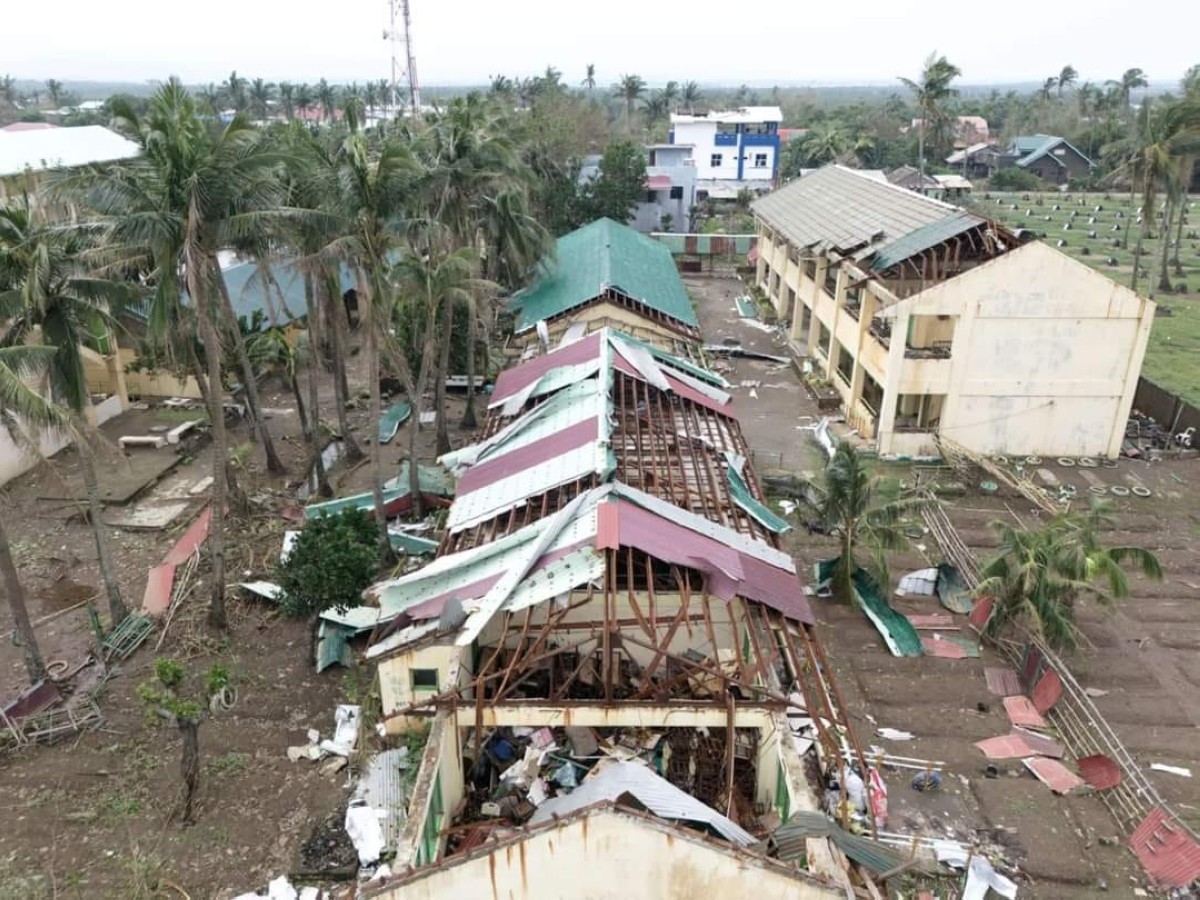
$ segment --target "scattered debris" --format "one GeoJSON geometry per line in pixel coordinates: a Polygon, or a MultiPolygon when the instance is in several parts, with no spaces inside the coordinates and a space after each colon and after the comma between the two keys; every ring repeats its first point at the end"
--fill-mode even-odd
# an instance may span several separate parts
{"type": "Polygon", "coordinates": [[[1192,778],[1191,768],[1174,766],[1160,763],[1153,763],[1149,766],[1151,770],[1172,774],[1183,777],[1192,778]]]}
{"type": "Polygon", "coordinates": [[[1021,694],[1014,696],[1008,696],[1003,699],[1004,708],[1012,724],[1018,727],[1029,727],[1043,730],[1047,724],[1045,720],[1035,707],[1031,700],[1021,694]]]}
{"type": "Polygon", "coordinates": [[[353,800],[348,806],[345,817],[345,829],[357,852],[360,865],[371,865],[379,860],[385,846],[383,831],[380,823],[386,812],[369,807],[363,800],[353,800]]]}
{"type": "Polygon", "coordinates": [[[1068,769],[1059,761],[1042,757],[1024,758],[1023,763],[1038,779],[1049,787],[1054,792],[1060,794],[1066,794],[1085,785],[1085,780],[1076,775],[1068,769]]]}
{"type": "Polygon", "coordinates": [[[913,740],[915,736],[909,732],[888,727],[877,728],[877,734],[886,740],[903,741],[913,740]]]}
{"type": "Polygon", "coordinates": [[[1060,759],[1064,756],[1064,749],[1051,739],[1015,728],[1012,733],[975,742],[975,746],[988,758],[997,760],[1019,759],[1040,755],[1060,759]]]}
{"type": "Polygon", "coordinates": [[[1013,669],[1005,667],[985,667],[984,672],[985,678],[989,691],[996,696],[1007,697],[1021,694],[1022,692],[1017,673],[1013,669]]]}

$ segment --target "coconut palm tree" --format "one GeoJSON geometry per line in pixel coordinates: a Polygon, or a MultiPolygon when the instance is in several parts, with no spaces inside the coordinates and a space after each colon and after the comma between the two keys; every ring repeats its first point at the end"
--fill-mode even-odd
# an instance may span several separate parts
{"type": "MultiPolygon", "coordinates": [[[[444,255],[448,256],[453,248],[480,247],[480,223],[487,198],[520,187],[524,171],[515,147],[502,122],[480,94],[472,94],[452,100],[444,113],[431,120],[422,145],[426,166],[423,191],[431,219],[444,225],[451,244],[444,255]]],[[[437,447],[440,455],[451,450],[444,408],[445,385],[450,359],[449,337],[453,327],[453,309],[447,306],[442,309],[443,339],[435,389],[435,403],[438,413],[437,447]]],[[[474,346],[475,318],[470,316],[469,321],[469,346],[474,346]]]]}
{"type": "MultiPolygon", "coordinates": [[[[29,386],[35,380],[45,376],[53,360],[55,349],[47,347],[12,346],[0,348],[0,422],[19,444],[32,444],[34,435],[48,431],[70,431],[71,417],[68,411],[47,400],[29,386]]],[[[0,516],[0,580],[14,623],[14,629],[22,647],[27,675],[32,684],[46,679],[46,670],[29,615],[24,593],[5,528],[4,516],[0,516]]]]}
{"type": "Polygon", "coordinates": [[[222,86],[228,103],[236,112],[240,112],[247,107],[247,79],[240,77],[234,69],[222,86]]]}
{"type": "Polygon", "coordinates": [[[873,572],[880,586],[889,583],[886,551],[898,549],[907,544],[901,521],[905,514],[920,508],[926,501],[919,497],[902,497],[891,483],[871,474],[863,459],[850,443],[843,441],[837,447],[825,470],[822,485],[814,486],[817,497],[817,512],[826,529],[839,540],[840,553],[832,574],[833,591],[840,599],[848,600],[852,597],[854,572],[857,566],[856,556],[861,547],[870,553],[873,572]]]}
{"type": "Polygon", "coordinates": [[[597,83],[595,75],[596,69],[594,64],[590,63],[586,65],[586,74],[580,85],[587,89],[590,94],[593,91],[597,83]]]}
{"type": "Polygon", "coordinates": [[[997,634],[1016,623],[1057,647],[1073,648],[1079,645],[1081,634],[1073,619],[1076,599],[1088,595],[1107,605],[1129,595],[1129,583],[1123,567],[1131,564],[1151,579],[1162,580],[1162,569],[1154,553],[1138,547],[1101,547],[1099,540],[1100,531],[1112,526],[1111,504],[1095,499],[1086,512],[1058,513],[1040,528],[1028,530],[1000,520],[991,524],[999,539],[998,555],[983,568],[977,593],[995,598],[994,611],[988,625],[988,633],[997,634]]]}
{"type": "Polygon", "coordinates": [[[315,100],[312,87],[306,83],[299,83],[295,89],[295,105],[298,112],[302,115],[313,107],[315,100]]]}
{"type": "Polygon", "coordinates": [[[814,125],[800,141],[809,166],[820,166],[841,159],[851,147],[849,138],[836,122],[824,122],[814,125]]]}
{"type": "MultiPolygon", "coordinates": [[[[381,419],[380,371],[382,350],[408,390],[414,407],[420,403],[415,380],[405,351],[391,339],[391,324],[397,296],[389,275],[392,260],[401,248],[400,234],[409,222],[419,169],[408,142],[390,133],[371,137],[359,127],[358,109],[351,105],[346,114],[347,133],[333,157],[333,166],[313,170],[317,191],[325,198],[334,236],[321,254],[334,265],[346,263],[355,275],[369,382],[371,422],[381,419]]],[[[375,439],[370,450],[375,513],[380,530],[381,551],[387,560],[394,557],[387,534],[387,521],[383,498],[382,448],[375,439]]],[[[418,467],[414,458],[411,465],[415,480],[418,467]]],[[[414,488],[414,502],[419,504],[419,490],[414,488]]]]}
{"type": "Polygon", "coordinates": [[[215,117],[220,114],[222,106],[223,90],[210,82],[207,86],[201,88],[198,92],[198,97],[210,113],[215,117]]]}
{"type": "Polygon", "coordinates": [[[315,89],[315,99],[321,110],[324,121],[333,121],[338,107],[338,100],[339,92],[336,86],[330,84],[325,78],[321,78],[315,89]]]}
{"type": "MultiPolygon", "coordinates": [[[[1040,100],[1044,103],[1048,103],[1058,83],[1057,77],[1052,76],[1045,79],[1039,93],[1040,100]]],[[[1062,95],[1060,90],[1059,95],[1062,95]]]]}
{"type": "Polygon", "coordinates": [[[633,115],[635,104],[645,91],[646,87],[645,81],[639,76],[635,74],[622,74],[614,92],[616,96],[622,98],[626,105],[626,120],[627,130],[632,132],[633,115]]]}
{"type": "Polygon", "coordinates": [[[52,107],[57,109],[59,107],[61,98],[63,93],[63,87],[62,82],[55,79],[48,79],[45,83],[50,102],[52,107]]]}
{"type": "Polygon", "coordinates": [[[1057,88],[1057,96],[1061,98],[1063,92],[1075,84],[1078,78],[1078,72],[1072,65],[1068,64],[1062,68],[1059,74],[1055,80],[1057,88]]]}
{"type": "MultiPolygon", "coordinates": [[[[212,592],[208,619],[214,627],[226,627],[224,596],[225,561],[224,525],[229,449],[222,398],[222,334],[235,345],[251,409],[257,406],[257,392],[244,343],[235,322],[216,254],[273,220],[283,192],[276,174],[282,158],[261,141],[262,134],[240,116],[214,131],[198,116],[194,100],[177,79],[170,79],[154,96],[144,117],[121,99],[113,100],[115,126],[140,144],[142,155],[118,166],[92,168],[64,179],[62,189],[75,192],[81,204],[97,214],[110,265],[115,268],[136,265],[151,270],[162,298],[184,288],[193,310],[207,368],[207,396],[214,451],[214,484],[210,534],[207,544],[212,560],[212,592]]],[[[270,466],[273,449],[261,415],[252,413],[270,466]]]]}
{"type": "Polygon", "coordinates": [[[644,102],[642,110],[646,120],[647,127],[651,129],[660,122],[665,121],[669,115],[669,108],[668,101],[664,93],[660,91],[654,91],[644,102]]]}
{"type": "Polygon", "coordinates": [[[114,627],[128,616],[113,564],[86,415],[91,403],[85,371],[84,347],[95,342],[95,333],[107,334],[118,327],[111,311],[123,304],[129,292],[123,286],[91,276],[79,265],[83,248],[78,233],[38,226],[28,206],[0,207],[0,270],[7,285],[0,284],[0,320],[9,323],[0,342],[8,346],[37,343],[53,347],[55,351],[49,370],[51,397],[71,412],[97,554],[114,627]]]}
{"type": "Polygon", "coordinates": [[[279,99],[286,121],[291,121],[295,118],[296,102],[296,85],[287,81],[281,81],[278,87],[279,99]]]}
{"type": "Polygon", "coordinates": [[[680,88],[679,83],[673,80],[669,80],[662,90],[662,96],[667,104],[668,112],[674,112],[679,101],[680,97],[680,88]]]}
{"type": "Polygon", "coordinates": [[[1125,71],[1119,80],[1109,80],[1105,83],[1114,88],[1119,98],[1121,109],[1127,111],[1130,106],[1132,90],[1148,87],[1148,81],[1143,70],[1139,68],[1130,68],[1125,71]]]}
{"type": "Polygon", "coordinates": [[[250,108],[255,118],[259,120],[266,120],[271,103],[275,95],[275,85],[260,78],[255,78],[249,88],[249,100],[250,108]]]}
{"type": "Polygon", "coordinates": [[[516,86],[512,78],[504,75],[490,76],[490,91],[494,94],[513,95],[516,91],[516,86]]]}
{"type": "Polygon", "coordinates": [[[927,128],[944,116],[943,103],[958,92],[951,86],[954,79],[961,74],[960,69],[949,62],[945,56],[938,56],[936,51],[929,55],[925,61],[920,77],[916,81],[903,77],[899,79],[913,93],[921,117],[918,124],[918,143],[919,169],[922,179],[925,173],[925,141],[927,128]]]}
{"type": "Polygon", "coordinates": [[[694,114],[695,108],[703,99],[703,94],[697,82],[693,81],[686,81],[682,87],[680,99],[682,105],[687,107],[689,114],[694,114]]]}

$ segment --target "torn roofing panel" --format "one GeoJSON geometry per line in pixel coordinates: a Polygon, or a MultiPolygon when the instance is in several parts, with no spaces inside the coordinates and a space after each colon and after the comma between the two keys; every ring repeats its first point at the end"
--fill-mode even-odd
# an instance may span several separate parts
{"type": "Polygon", "coordinates": [[[1200,877],[1200,846],[1195,837],[1186,830],[1161,807],[1153,808],[1143,821],[1138,825],[1130,839],[1131,848],[1147,873],[1154,882],[1164,887],[1185,888],[1200,877]]]}
{"type": "Polygon", "coordinates": [[[554,369],[565,366],[570,366],[598,359],[600,342],[603,337],[602,332],[595,332],[579,340],[544,355],[536,357],[504,371],[497,378],[492,395],[492,405],[501,401],[542,377],[554,369]]]}
{"type": "Polygon", "coordinates": [[[624,795],[631,795],[651,813],[661,818],[690,822],[708,827],[734,844],[749,846],[755,842],[754,837],[732,821],[639,763],[623,762],[612,764],[586,781],[568,794],[546,800],[534,813],[529,824],[535,825],[603,801],[616,801],[624,795]]]}
{"type": "MultiPolygon", "coordinates": [[[[776,533],[785,533],[793,527],[784,518],[777,514],[753,495],[749,485],[741,473],[745,460],[740,458],[729,459],[729,464],[726,471],[727,483],[731,496],[738,505],[767,529],[776,533]]],[[[727,458],[735,456],[727,453],[727,458]]]]}
{"type": "Polygon", "coordinates": [[[1059,761],[1042,757],[1024,758],[1023,763],[1038,779],[1049,787],[1055,794],[1066,794],[1083,786],[1085,781],[1068,769],[1059,761]]]}
{"type": "Polygon", "coordinates": [[[1097,754],[1077,759],[1077,764],[1080,774],[1087,783],[1097,790],[1110,789],[1120,784],[1122,779],[1122,772],[1120,766],[1111,758],[1103,754],[1097,754]]]}
{"type": "Polygon", "coordinates": [[[601,431],[601,421],[595,417],[577,422],[539,440],[524,444],[507,452],[491,454],[485,459],[470,468],[461,478],[458,485],[458,495],[460,499],[476,491],[487,487],[503,479],[531,469],[535,469],[562,455],[596,443],[601,431]]]}

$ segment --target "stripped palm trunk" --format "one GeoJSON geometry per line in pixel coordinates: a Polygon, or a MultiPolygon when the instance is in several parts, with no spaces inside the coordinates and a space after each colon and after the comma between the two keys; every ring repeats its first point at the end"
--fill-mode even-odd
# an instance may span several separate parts
{"type": "Polygon", "coordinates": [[[26,604],[25,594],[17,573],[6,531],[3,526],[3,516],[0,516],[0,578],[3,582],[4,592],[13,618],[15,630],[21,642],[27,674],[31,683],[36,683],[46,678],[46,669],[36,639],[26,604]]]}
{"type": "Polygon", "coordinates": [[[330,345],[333,353],[333,368],[335,397],[339,429],[342,437],[345,456],[348,462],[353,462],[363,458],[364,453],[350,431],[347,413],[349,398],[348,386],[346,378],[346,356],[342,317],[344,310],[338,310],[340,300],[330,288],[327,277],[318,278],[316,286],[318,304],[323,306],[329,328],[330,345]]]}
{"type": "Polygon", "coordinates": [[[316,476],[317,492],[322,497],[332,497],[332,490],[329,484],[322,453],[320,429],[319,398],[316,358],[320,344],[319,317],[314,295],[313,280],[311,273],[304,272],[304,286],[309,339],[309,361],[307,382],[309,398],[309,417],[308,428],[309,442],[312,459],[312,469],[316,476]]]}
{"type": "Polygon", "coordinates": [[[238,364],[242,374],[252,426],[257,433],[264,452],[268,471],[276,475],[283,474],[287,471],[277,453],[262,413],[254,370],[249,358],[244,338],[241,332],[224,277],[219,274],[219,268],[214,256],[210,261],[217,273],[215,279],[220,300],[220,309],[233,344],[238,364]]]}
{"type": "Polygon", "coordinates": [[[98,561],[108,601],[112,626],[115,627],[127,617],[128,610],[123,601],[115,573],[108,541],[107,527],[103,519],[103,506],[100,500],[94,455],[86,434],[82,430],[76,442],[80,455],[91,526],[97,550],[98,561]]]}
{"type": "MultiPolygon", "coordinates": [[[[365,329],[370,402],[370,422],[378,423],[382,415],[378,337],[374,305],[377,299],[360,289],[360,317],[365,312],[364,330],[365,329]],[[364,296],[370,298],[363,303],[364,296]]],[[[382,446],[376,434],[372,436],[370,446],[372,489],[375,517],[378,528],[382,554],[385,561],[394,559],[388,535],[387,518],[383,496],[382,446]]]]}

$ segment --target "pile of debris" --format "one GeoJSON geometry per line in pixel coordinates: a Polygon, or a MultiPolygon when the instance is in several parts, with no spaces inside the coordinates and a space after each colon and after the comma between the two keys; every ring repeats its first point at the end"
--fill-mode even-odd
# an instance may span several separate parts
{"type": "Polygon", "coordinates": [[[571,726],[560,728],[503,727],[483,734],[482,749],[470,751],[468,796],[460,821],[449,829],[448,853],[464,853],[513,826],[539,822],[589,804],[630,795],[660,816],[677,819],[746,846],[765,835],[778,822],[754,806],[757,739],[754,729],[735,729],[732,737],[723,729],[598,729],[571,726]],[[652,808],[665,797],[674,798],[665,812],[652,808]]]}

